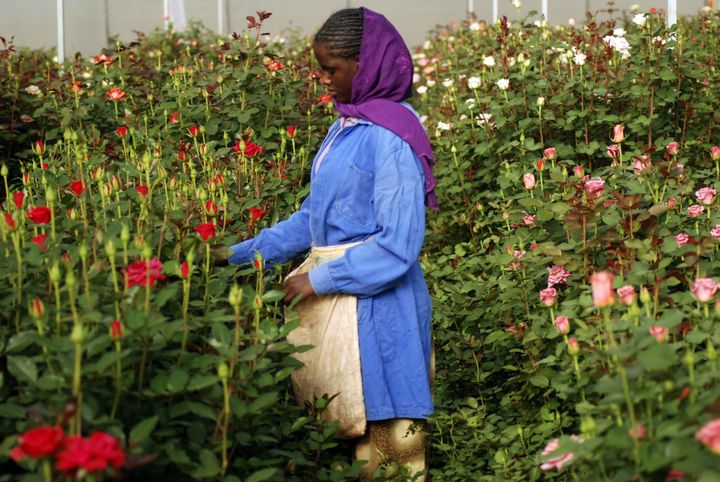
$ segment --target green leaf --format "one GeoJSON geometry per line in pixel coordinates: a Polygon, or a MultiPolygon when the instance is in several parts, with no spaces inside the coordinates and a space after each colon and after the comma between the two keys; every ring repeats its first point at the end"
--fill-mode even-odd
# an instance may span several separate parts
{"type": "Polygon", "coordinates": [[[219,377],[215,375],[194,375],[190,380],[186,387],[186,391],[193,391],[200,390],[215,384],[220,381],[219,377]]]}
{"type": "Polygon", "coordinates": [[[29,357],[15,356],[8,356],[7,361],[8,370],[19,380],[35,384],[37,381],[37,368],[34,362],[29,357]]]}
{"type": "Polygon", "coordinates": [[[536,375],[529,379],[531,384],[532,384],[539,387],[547,387],[549,384],[549,380],[547,377],[540,375],[536,375]]]}
{"type": "Polygon", "coordinates": [[[188,373],[184,370],[180,368],[177,368],[169,375],[166,386],[167,390],[171,393],[175,393],[180,391],[187,385],[189,378],[188,373]]]}
{"type": "Polygon", "coordinates": [[[643,367],[649,370],[664,370],[669,368],[678,362],[677,356],[674,350],[666,343],[656,343],[638,354],[638,360],[643,367]]]}
{"type": "Polygon", "coordinates": [[[19,405],[11,403],[6,403],[4,404],[0,404],[0,417],[4,418],[17,419],[23,419],[26,417],[26,413],[25,408],[19,405]]]}
{"type": "Polygon", "coordinates": [[[260,482],[268,480],[277,474],[277,469],[273,468],[266,468],[255,472],[246,479],[246,482],[260,482]]]}
{"type": "Polygon", "coordinates": [[[200,452],[200,461],[201,467],[192,473],[195,478],[207,478],[216,476],[220,471],[219,461],[214,453],[206,449],[205,449],[200,452]]]}
{"type": "Polygon", "coordinates": [[[158,416],[154,416],[145,419],[140,422],[134,426],[130,432],[130,436],[129,439],[131,443],[140,443],[146,440],[155,427],[158,421],[159,417],[158,416]]]}

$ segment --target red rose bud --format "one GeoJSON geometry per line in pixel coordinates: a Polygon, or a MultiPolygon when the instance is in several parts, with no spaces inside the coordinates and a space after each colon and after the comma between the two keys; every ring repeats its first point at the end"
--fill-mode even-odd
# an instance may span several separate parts
{"type": "Polygon", "coordinates": [[[92,172],[92,176],[94,181],[97,181],[101,179],[104,175],[104,169],[101,166],[95,167],[92,172]]]}
{"type": "Polygon", "coordinates": [[[37,140],[33,145],[32,149],[35,154],[39,155],[43,155],[45,151],[45,145],[43,141],[39,140],[37,140]]]}
{"type": "Polygon", "coordinates": [[[199,133],[199,127],[194,125],[188,127],[188,131],[191,137],[196,138],[199,133]]]}
{"type": "Polygon", "coordinates": [[[169,119],[168,119],[171,124],[178,124],[180,121],[180,114],[179,112],[175,112],[171,114],[170,113],[169,119]]]}
{"type": "Polygon", "coordinates": [[[48,234],[43,233],[38,235],[31,238],[31,242],[37,245],[40,249],[44,251],[47,249],[45,245],[44,244],[47,238],[48,238],[48,234]]]}
{"type": "Polygon", "coordinates": [[[125,126],[120,126],[116,128],[116,132],[119,137],[124,138],[127,136],[127,127],[125,126]]]}
{"type": "Polygon", "coordinates": [[[208,241],[210,238],[214,238],[216,234],[216,228],[214,223],[203,223],[195,227],[195,230],[204,241],[208,241]]]}
{"type": "Polygon", "coordinates": [[[78,219],[77,218],[77,212],[75,208],[69,208],[68,211],[68,215],[69,219],[74,220],[78,219]]]}
{"type": "Polygon", "coordinates": [[[69,184],[68,189],[77,196],[81,196],[84,191],[85,186],[83,185],[82,181],[74,181],[69,184]]]}
{"type": "Polygon", "coordinates": [[[624,135],[624,125],[618,124],[613,127],[613,142],[618,143],[619,143],[623,142],[625,138],[624,135]]]}
{"type": "Polygon", "coordinates": [[[217,191],[217,184],[215,180],[216,179],[210,179],[208,187],[210,192],[213,193],[217,191]]]}
{"type": "Polygon", "coordinates": [[[148,192],[148,187],[144,185],[139,185],[135,187],[135,190],[139,193],[141,197],[145,198],[147,196],[148,192]]]}
{"type": "Polygon", "coordinates": [[[186,260],[181,263],[180,268],[180,274],[181,278],[186,279],[188,278],[189,274],[189,265],[187,261],[188,260],[186,260]]]}
{"type": "Polygon", "coordinates": [[[217,174],[215,178],[216,181],[219,186],[223,186],[224,184],[224,178],[222,174],[217,174]]]}
{"type": "Polygon", "coordinates": [[[294,139],[296,134],[296,130],[295,126],[288,126],[287,128],[287,132],[288,136],[292,139],[294,139]]]}
{"type": "Polygon", "coordinates": [[[172,191],[176,191],[178,186],[178,183],[176,178],[172,176],[171,176],[168,183],[168,188],[172,191]]]}
{"type": "Polygon", "coordinates": [[[257,207],[253,207],[248,210],[251,216],[251,221],[255,222],[262,218],[263,214],[264,214],[262,209],[257,207]]]}
{"type": "Polygon", "coordinates": [[[29,430],[18,436],[19,447],[15,447],[10,454],[11,458],[16,461],[20,461],[26,457],[37,459],[53,455],[59,449],[64,438],[64,432],[60,427],[40,426],[29,430]]]}
{"type": "Polygon", "coordinates": [[[13,193],[13,199],[16,209],[21,210],[23,206],[25,197],[25,193],[22,191],[18,191],[13,193]]]}
{"type": "Polygon", "coordinates": [[[29,220],[38,225],[48,224],[51,220],[51,211],[48,207],[44,206],[39,206],[31,208],[27,211],[27,216],[29,220]]]}
{"type": "Polygon", "coordinates": [[[117,191],[121,190],[122,186],[122,183],[119,177],[120,176],[115,175],[110,178],[110,186],[111,184],[113,191],[117,191]]]}
{"type": "Polygon", "coordinates": [[[122,323],[118,320],[114,320],[110,325],[110,335],[113,340],[117,341],[122,339],[123,335],[123,327],[122,323]]]}
{"type": "Polygon", "coordinates": [[[126,93],[119,88],[115,87],[116,88],[112,88],[108,91],[107,96],[109,100],[114,102],[122,100],[126,95],[126,93]]]}
{"type": "Polygon", "coordinates": [[[4,213],[4,219],[5,223],[12,232],[16,229],[16,223],[14,218],[11,213],[4,213]]]}
{"type": "Polygon", "coordinates": [[[29,308],[29,314],[33,319],[37,320],[43,317],[44,311],[44,305],[42,300],[38,298],[34,298],[30,303],[29,308]]]}
{"type": "Polygon", "coordinates": [[[30,183],[30,175],[28,172],[24,172],[22,176],[23,185],[27,187],[30,183]]]}
{"type": "Polygon", "coordinates": [[[538,171],[542,171],[544,167],[544,159],[541,158],[536,161],[536,168],[538,171]]]}
{"type": "Polygon", "coordinates": [[[215,216],[218,212],[218,208],[215,202],[211,199],[209,199],[206,203],[205,205],[206,213],[211,216],[215,216]]]}

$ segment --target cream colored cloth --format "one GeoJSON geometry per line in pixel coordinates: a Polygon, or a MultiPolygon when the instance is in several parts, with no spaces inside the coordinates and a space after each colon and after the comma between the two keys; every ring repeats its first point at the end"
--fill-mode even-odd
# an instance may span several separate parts
{"type": "Polygon", "coordinates": [[[355,459],[368,461],[363,466],[361,480],[373,480],[373,473],[379,468],[383,469],[386,480],[394,480],[400,470],[411,476],[410,480],[421,482],[427,481],[426,438],[426,422],[422,420],[400,419],[368,422],[368,431],[358,442],[355,451],[355,459]]]}
{"type": "MultiPolygon", "coordinates": [[[[295,345],[313,345],[311,350],[293,355],[306,366],[292,373],[293,388],[299,404],[305,404],[325,395],[334,397],[322,414],[322,419],[328,422],[336,420],[340,423],[336,435],[343,438],[356,438],[365,434],[366,422],[361,373],[357,323],[357,297],[349,295],[334,294],[312,297],[298,302],[294,309],[300,320],[300,325],[289,333],[287,339],[295,345]]],[[[319,265],[343,256],[345,250],[360,243],[351,243],[337,246],[313,247],[308,259],[287,276],[289,277],[305,273],[319,265]]]]}

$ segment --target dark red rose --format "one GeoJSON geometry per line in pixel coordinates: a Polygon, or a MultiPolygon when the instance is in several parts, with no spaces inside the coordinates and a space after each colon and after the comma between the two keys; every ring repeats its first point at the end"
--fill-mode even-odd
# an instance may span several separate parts
{"type": "Polygon", "coordinates": [[[214,223],[203,223],[195,227],[195,230],[204,241],[208,241],[208,239],[215,237],[216,233],[216,227],[214,223]]]}
{"type": "Polygon", "coordinates": [[[39,206],[31,208],[27,211],[27,217],[34,223],[38,225],[47,224],[51,221],[51,211],[48,207],[44,206],[39,206]]]}
{"type": "Polygon", "coordinates": [[[19,461],[26,457],[35,458],[35,459],[53,455],[59,447],[64,437],[64,432],[60,427],[50,426],[41,426],[29,430],[18,436],[19,446],[13,449],[10,454],[11,458],[16,461],[19,461]]]}
{"type": "Polygon", "coordinates": [[[262,209],[258,207],[253,207],[248,209],[249,212],[251,216],[251,221],[255,222],[262,218],[262,217],[264,213],[262,209]]]}
{"type": "Polygon", "coordinates": [[[76,196],[81,196],[85,188],[84,184],[80,181],[74,181],[69,184],[68,189],[73,192],[76,196]]]}

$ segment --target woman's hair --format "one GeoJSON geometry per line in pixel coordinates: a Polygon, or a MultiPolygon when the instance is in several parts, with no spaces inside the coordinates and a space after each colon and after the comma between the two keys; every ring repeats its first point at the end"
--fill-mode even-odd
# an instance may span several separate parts
{"type": "Polygon", "coordinates": [[[325,45],[330,55],[346,58],[350,58],[359,57],[362,38],[363,34],[364,14],[362,8],[350,8],[337,11],[328,18],[316,34],[313,43],[325,45]]]}

